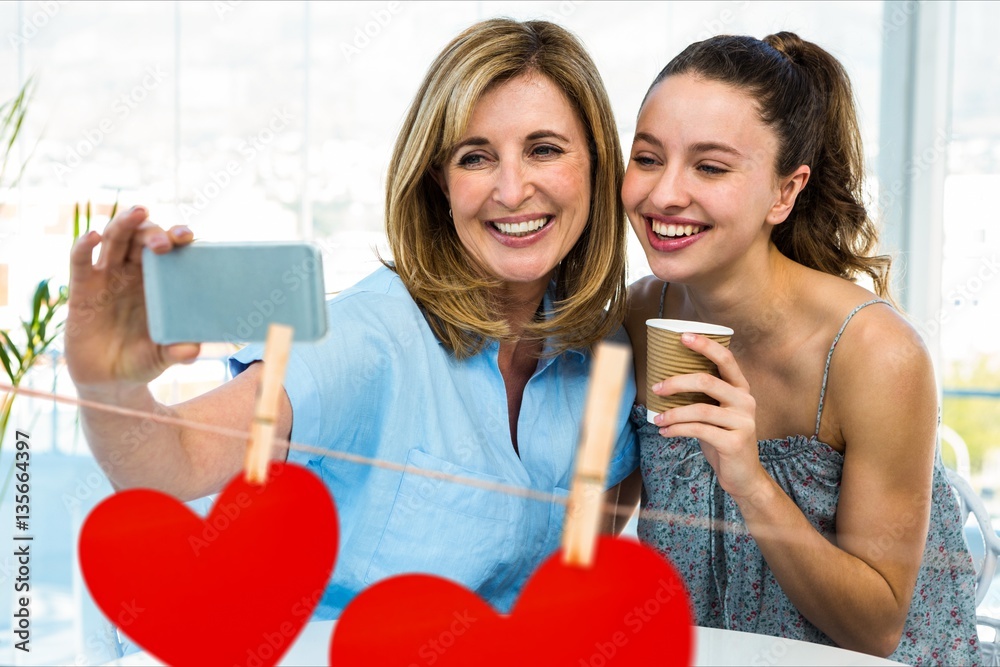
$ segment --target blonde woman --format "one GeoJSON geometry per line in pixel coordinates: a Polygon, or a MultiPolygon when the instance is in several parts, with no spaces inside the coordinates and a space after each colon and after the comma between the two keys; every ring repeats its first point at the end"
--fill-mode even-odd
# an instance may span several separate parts
{"type": "MultiPolygon", "coordinates": [[[[292,441],[454,475],[560,495],[569,485],[593,343],[622,333],[626,223],[618,196],[624,169],[612,111],[598,72],[578,40],[552,23],[491,20],[473,26],[454,39],[432,64],[398,135],[387,180],[386,228],[393,257],[380,269],[329,302],[330,335],[321,344],[297,346],[289,364],[278,426],[280,435],[292,441]]],[[[334,618],[359,590],[385,577],[402,572],[426,572],[448,577],[476,591],[502,611],[510,607],[531,571],[557,547],[563,521],[560,506],[426,477],[376,469],[294,449],[279,455],[311,469],[328,485],[340,512],[341,545],[335,572],[315,617],[334,618]]],[[[156,346],[146,333],[141,281],[135,279],[117,301],[100,311],[87,305],[120,270],[137,276],[142,246],[161,253],[192,241],[189,229],[159,229],[139,207],[113,220],[103,236],[86,235],[74,249],[70,318],[83,333],[68,340],[67,361],[81,397],[240,429],[249,424],[263,349],[252,345],[231,358],[234,379],[211,393],[172,407],[157,405],[145,385],[170,365],[196,357],[197,345],[156,346]],[[91,251],[103,240],[99,261],[91,263],[91,251]]],[[[215,492],[241,468],[244,443],[157,424],[141,452],[129,452],[119,438],[132,424],[109,413],[83,410],[84,429],[97,459],[117,461],[106,468],[117,487],[159,487],[183,499],[215,492]]],[[[609,483],[616,486],[637,467],[637,453],[627,411],[635,396],[631,381],[622,402],[609,483]]],[[[622,502],[636,504],[637,489],[623,490],[622,502]]]]}

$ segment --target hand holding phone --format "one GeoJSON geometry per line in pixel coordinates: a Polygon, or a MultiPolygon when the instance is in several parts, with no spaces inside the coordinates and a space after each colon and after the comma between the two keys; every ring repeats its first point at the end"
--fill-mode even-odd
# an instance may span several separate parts
{"type": "Polygon", "coordinates": [[[139,205],[117,214],[102,232],[91,231],[80,237],[72,249],[68,312],[64,336],[67,367],[80,393],[99,398],[108,392],[113,396],[130,395],[134,386],[148,383],[173,364],[191,361],[197,357],[200,348],[197,344],[158,345],[150,339],[147,327],[141,263],[143,250],[148,247],[159,253],[166,253],[193,242],[193,232],[183,225],[164,230],[149,219],[147,210],[139,205]],[[96,262],[92,254],[99,245],[100,252],[96,262]]]}
{"type": "Polygon", "coordinates": [[[138,205],[118,214],[100,234],[94,230],[82,236],[72,248],[68,315],[65,326],[65,353],[68,370],[81,395],[122,397],[152,380],[173,364],[193,361],[200,351],[199,342],[230,340],[237,343],[264,339],[269,321],[280,321],[296,327],[295,341],[319,338],[327,328],[319,252],[307,246],[287,255],[288,250],[256,243],[251,250],[200,250],[189,256],[186,251],[206,244],[194,244],[192,231],[181,225],[165,230],[152,222],[146,209],[138,205]],[[228,310],[212,309],[211,319],[202,315],[215,302],[223,303],[228,310]],[[147,261],[152,284],[147,285],[144,276],[147,261]],[[99,245],[100,252],[96,262],[92,254],[99,245]],[[147,319],[147,298],[152,311],[147,319]]]}

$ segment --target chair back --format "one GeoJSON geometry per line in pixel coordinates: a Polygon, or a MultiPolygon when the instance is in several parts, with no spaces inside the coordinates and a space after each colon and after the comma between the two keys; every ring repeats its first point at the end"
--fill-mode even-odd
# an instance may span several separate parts
{"type": "Polygon", "coordinates": [[[984,545],[984,556],[982,562],[976,569],[977,576],[976,593],[976,606],[978,607],[985,597],[996,571],[998,555],[1000,557],[1000,539],[994,530],[989,512],[979,495],[973,490],[967,480],[950,468],[947,472],[950,483],[958,495],[962,512],[962,518],[966,520],[969,514],[974,516],[980,530],[984,545]]]}
{"type": "MultiPolygon", "coordinates": [[[[977,609],[985,598],[994,577],[1000,552],[1000,539],[993,527],[990,515],[982,499],[972,488],[968,481],[970,474],[970,459],[967,445],[962,437],[952,429],[942,424],[940,428],[940,443],[950,446],[955,456],[957,470],[947,469],[948,478],[958,498],[964,527],[970,514],[974,516],[983,540],[984,554],[982,561],[976,568],[976,603],[977,609]]],[[[981,665],[992,666],[1000,667],[1000,620],[985,615],[977,615],[981,665]]]]}

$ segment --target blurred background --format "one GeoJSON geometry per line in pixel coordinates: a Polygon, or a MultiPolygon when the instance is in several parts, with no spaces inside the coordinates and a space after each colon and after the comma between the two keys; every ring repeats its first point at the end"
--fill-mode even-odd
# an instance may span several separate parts
{"type": "MultiPolygon", "coordinates": [[[[976,489],[992,516],[1000,517],[1000,149],[1000,55],[993,40],[1000,25],[1000,3],[951,1],[777,2],[296,2],[76,2],[22,0],[0,3],[0,101],[6,122],[0,143],[0,328],[22,345],[50,310],[33,303],[45,278],[52,315],[31,369],[18,378],[22,386],[72,396],[55,327],[61,316],[58,287],[66,284],[75,215],[101,230],[113,207],[143,203],[161,226],[185,223],[206,241],[310,240],[323,250],[326,288],[333,294],[376,268],[376,248],[387,254],[382,227],[384,175],[402,116],[433,57],[450,38],[477,20],[495,16],[553,19],[581,37],[598,64],[612,98],[625,151],[629,148],[639,103],[655,74],[687,44],[717,34],[792,31],[828,49],[844,63],[854,83],[866,145],[869,203],[883,226],[883,251],[895,256],[895,293],[935,356],[942,394],[943,455],[976,489]]],[[[14,513],[10,478],[15,427],[32,435],[32,653],[13,650],[10,612],[15,559],[0,555],[0,664],[96,664],[119,655],[124,648],[90,601],[75,562],[76,536],[89,509],[112,491],[80,436],[75,408],[35,397],[2,404],[10,419],[0,458],[0,544],[10,544],[14,513]]],[[[160,400],[178,402],[224,381],[226,348],[218,346],[193,365],[171,370],[154,384],[160,400]]],[[[632,241],[629,280],[649,273],[638,242],[632,241]]],[[[979,611],[996,617],[1000,598],[987,596],[979,611]]]]}

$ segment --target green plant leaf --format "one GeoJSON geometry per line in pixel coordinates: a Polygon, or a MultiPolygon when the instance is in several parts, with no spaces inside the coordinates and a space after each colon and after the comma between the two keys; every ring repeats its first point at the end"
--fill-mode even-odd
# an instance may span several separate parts
{"type": "Polygon", "coordinates": [[[60,332],[58,330],[46,339],[43,340],[37,352],[37,356],[44,354],[59,335],[60,332]]]}
{"type": "Polygon", "coordinates": [[[23,99],[24,89],[22,89],[19,95],[4,107],[9,107],[6,114],[0,120],[0,138],[2,138],[4,145],[4,152],[2,162],[0,162],[0,178],[4,173],[18,135],[21,124],[20,121],[23,117],[24,111],[21,107],[21,103],[23,99]]]}
{"type": "MultiPolygon", "coordinates": [[[[113,205],[110,215],[109,220],[113,220],[117,213],[119,204],[120,190],[116,192],[116,198],[113,205]]],[[[88,221],[88,232],[89,230],[89,219],[88,221]]]]}
{"type": "Polygon", "coordinates": [[[54,313],[49,305],[46,303],[44,312],[40,318],[35,324],[37,339],[40,342],[45,340],[47,333],[47,326],[51,320],[54,313]]]}
{"type": "Polygon", "coordinates": [[[33,299],[32,319],[32,323],[36,323],[39,321],[41,306],[43,302],[48,302],[49,298],[49,291],[48,286],[50,279],[46,279],[41,281],[35,291],[33,299]]]}
{"type": "Polygon", "coordinates": [[[38,324],[43,328],[50,324],[56,314],[65,303],[60,293],[54,302],[47,303],[45,307],[45,311],[38,324]]]}
{"type": "Polygon", "coordinates": [[[14,380],[14,374],[6,347],[0,343],[0,361],[12,384],[14,380]]]}
{"type": "Polygon", "coordinates": [[[34,329],[35,331],[35,355],[39,353],[40,348],[43,344],[46,334],[46,325],[40,320],[36,325],[34,329]]]}
{"type": "MultiPolygon", "coordinates": [[[[63,285],[59,290],[58,296],[52,301],[47,301],[45,305],[45,312],[39,323],[39,337],[45,340],[47,328],[53,321],[55,317],[67,303],[68,289],[63,285]]],[[[49,342],[58,335],[64,320],[56,321],[55,330],[49,340],[49,342]]]]}
{"type": "Polygon", "coordinates": [[[24,350],[22,357],[22,366],[24,357],[28,355],[33,344],[33,329],[32,322],[22,319],[21,324],[24,331],[26,340],[24,350]]]}
{"type": "Polygon", "coordinates": [[[22,362],[22,358],[19,350],[10,337],[8,332],[4,330],[0,330],[0,335],[3,339],[3,344],[0,344],[0,349],[6,348],[9,353],[12,354],[20,366],[22,362]]]}
{"type": "MultiPolygon", "coordinates": [[[[16,96],[1,108],[6,112],[0,119],[0,143],[3,147],[3,157],[0,161],[0,184],[3,184],[3,177],[6,172],[10,158],[14,151],[14,146],[21,132],[28,108],[28,103],[32,94],[32,85],[33,79],[29,78],[16,96]]],[[[23,158],[18,174],[10,185],[15,185],[23,173],[28,158],[23,158]]],[[[33,146],[31,153],[35,152],[33,146]]]]}
{"type": "Polygon", "coordinates": [[[80,236],[80,208],[78,202],[74,204],[73,227],[73,241],[75,242],[80,236]]]}

